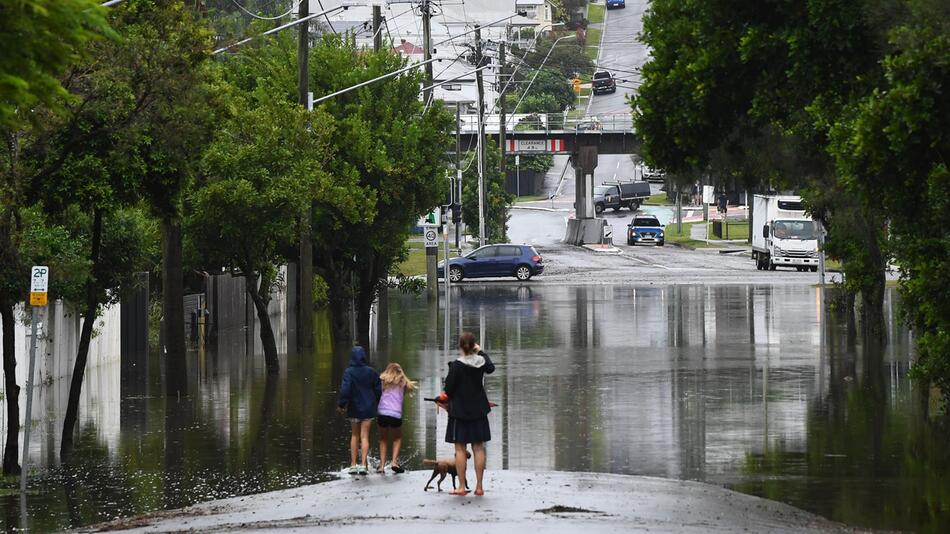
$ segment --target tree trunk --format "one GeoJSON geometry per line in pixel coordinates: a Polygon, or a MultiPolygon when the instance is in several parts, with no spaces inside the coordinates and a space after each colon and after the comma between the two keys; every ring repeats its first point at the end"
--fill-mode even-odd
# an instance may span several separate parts
{"type": "Polygon", "coordinates": [[[375,301],[379,287],[380,259],[379,255],[370,250],[362,259],[361,264],[367,266],[359,270],[359,291],[356,297],[357,329],[357,341],[368,351],[370,347],[370,329],[372,305],[375,301]]]}
{"type": "Polygon", "coordinates": [[[886,267],[886,260],[880,246],[881,235],[876,217],[872,214],[866,214],[867,224],[865,228],[869,259],[872,269],[870,280],[861,290],[861,315],[864,338],[871,343],[886,343],[886,336],[883,307],[886,281],[885,271],[886,267]]]}
{"type": "Polygon", "coordinates": [[[86,282],[86,298],[84,315],[77,355],[71,379],[67,409],[64,422],[60,453],[62,463],[69,465],[73,447],[73,435],[78,413],[78,405],[81,393],[90,342],[99,303],[97,298],[96,277],[99,269],[102,226],[102,210],[97,207],[94,211],[94,216],[91,243],[91,270],[90,275],[86,282]]]}
{"type": "Polygon", "coordinates": [[[20,389],[16,382],[15,325],[14,311],[13,304],[4,299],[0,304],[0,319],[2,319],[2,342],[7,414],[7,437],[4,450],[2,470],[3,475],[17,474],[21,471],[18,463],[19,435],[19,393],[20,389]]]}
{"type": "Polygon", "coordinates": [[[267,308],[269,298],[265,299],[262,293],[269,291],[270,283],[268,276],[257,276],[251,271],[245,270],[246,289],[254,304],[260,324],[260,335],[268,374],[273,374],[279,372],[279,361],[275,338],[267,308]],[[261,288],[258,290],[258,281],[261,277],[261,288]]]}
{"type": "Polygon", "coordinates": [[[182,247],[182,231],[180,221],[166,216],[161,223],[162,247],[162,296],[164,339],[166,353],[164,357],[166,369],[166,394],[170,396],[180,396],[187,393],[186,349],[185,344],[184,325],[182,247]]]}

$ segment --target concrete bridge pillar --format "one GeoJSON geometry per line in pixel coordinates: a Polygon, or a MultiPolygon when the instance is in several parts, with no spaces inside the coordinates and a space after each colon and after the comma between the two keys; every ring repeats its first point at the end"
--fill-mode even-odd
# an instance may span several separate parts
{"type": "Polygon", "coordinates": [[[598,145],[593,142],[589,144],[582,142],[580,135],[575,145],[571,158],[572,165],[575,171],[575,218],[568,220],[565,243],[576,245],[604,242],[604,220],[596,218],[592,200],[593,178],[598,159],[598,145]]]}

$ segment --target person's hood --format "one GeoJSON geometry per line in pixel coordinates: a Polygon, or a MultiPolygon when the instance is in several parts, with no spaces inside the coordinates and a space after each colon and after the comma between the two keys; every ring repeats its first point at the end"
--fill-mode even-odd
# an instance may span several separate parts
{"type": "Polygon", "coordinates": [[[352,348],[350,356],[350,366],[356,367],[361,366],[367,365],[365,350],[360,346],[356,346],[352,348]]]}
{"type": "Polygon", "coordinates": [[[470,355],[463,355],[457,358],[457,362],[458,361],[468,366],[475,368],[479,368],[483,366],[486,362],[485,358],[478,354],[472,354],[470,355]]]}

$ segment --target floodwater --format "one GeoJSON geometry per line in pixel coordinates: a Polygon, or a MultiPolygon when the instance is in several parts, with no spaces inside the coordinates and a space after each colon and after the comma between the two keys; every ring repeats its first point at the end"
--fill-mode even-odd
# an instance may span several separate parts
{"type": "MultiPolygon", "coordinates": [[[[699,480],[783,502],[859,527],[936,531],[950,530],[950,455],[946,431],[927,418],[925,398],[908,376],[912,339],[897,323],[893,293],[886,302],[890,342],[884,347],[863,347],[853,327],[829,312],[831,297],[809,286],[536,286],[513,283],[467,284],[454,288],[449,323],[452,340],[462,328],[474,332],[499,369],[486,379],[490,399],[500,405],[491,414],[488,469],[591,471],[699,480]]],[[[335,391],[347,357],[332,355],[325,316],[317,318],[318,348],[313,355],[284,354],[280,376],[267,381],[261,355],[244,352],[245,332],[219,336],[216,350],[191,353],[191,397],[167,401],[162,395],[160,366],[153,356],[147,381],[140,388],[120,387],[119,372],[91,369],[85,385],[97,394],[81,418],[73,468],[56,467],[61,414],[51,412],[34,426],[39,473],[31,480],[28,507],[31,530],[52,531],[233,495],[241,495],[328,480],[348,463],[349,424],[335,412],[335,391]]],[[[453,352],[444,348],[443,314],[422,297],[392,293],[379,308],[379,326],[373,331],[373,364],[378,368],[398,360],[422,390],[405,405],[403,465],[419,469],[422,458],[451,454],[443,439],[446,417],[420,398],[436,394],[453,352]]],[[[20,500],[15,494],[0,497],[6,529],[20,526],[20,500]]]]}

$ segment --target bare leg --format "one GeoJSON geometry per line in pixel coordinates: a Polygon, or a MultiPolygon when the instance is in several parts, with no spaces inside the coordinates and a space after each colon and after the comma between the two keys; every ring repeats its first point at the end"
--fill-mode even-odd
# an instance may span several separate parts
{"type": "Polygon", "coordinates": [[[476,484],[475,495],[484,495],[483,482],[483,476],[485,469],[486,459],[486,455],[484,443],[474,443],[472,444],[474,464],[476,475],[476,484]]]}
{"type": "Polygon", "coordinates": [[[462,443],[455,443],[455,453],[456,469],[459,480],[459,486],[452,494],[465,494],[467,461],[466,452],[466,444],[462,443]]]}
{"type": "Polygon", "coordinates": [[[351,438],[350,442],[351,462],[351,466],[357,465],[357,452],[360,428],[360,424],[357,422],[351,422],[351,438]]]}
{"type": "MultiPolygon", "coordinates": [[[[384,472],[387,454],[387,443],[389,435],[388,429],[383,427],[379,427],[379,440],[380,460],[377,472],[384,472]]],[[[394,447],[394,455],[393,459],[395,460],[395,453],[399,450],[394,447]]]]}
{"type": "Polygon", "coordinates": [[[392,439],[393,443],[391,463],[392,465],[399,466],[398,456],[399,456],[401,445],[401,428],[397,427],[392,430],[392,439]]]}
{"type": "Polygon", "coordinates": [[[359,425],[362,454],[362,464],[368,468],[369,437],[371,421],[367,420],[365,421],[361,421],[359,425]]]}

